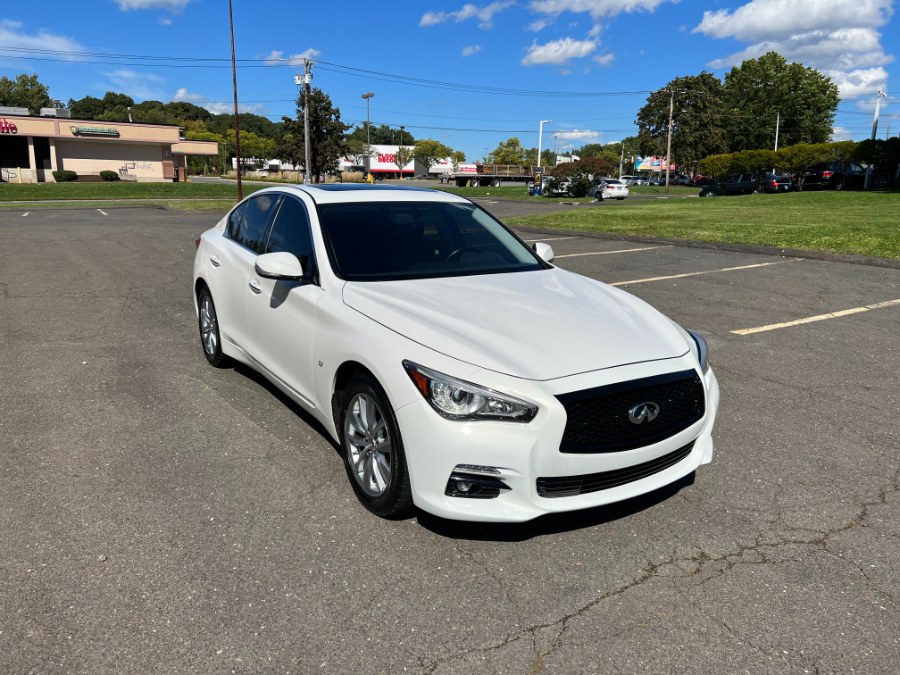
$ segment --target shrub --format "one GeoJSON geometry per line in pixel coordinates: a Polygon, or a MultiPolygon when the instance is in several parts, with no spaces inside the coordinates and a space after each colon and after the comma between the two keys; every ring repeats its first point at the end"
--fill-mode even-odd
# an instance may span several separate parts
{"type": "Polygon", "coordinates": [[[77,180],[78,175],[75,171],[67,170],[60,170],[52,172],[55,182],[71,182],[77,180]]]}
{"type": "Polygon", "coordinates": [[[99,175],[103,181],[119,181],[119,176],[117,172],[109,170],[103,170],[105,171],[100,171],[99,175]]]}
{"type": "Polygon", "coordinates": [[[580,175],[573,177],[570,181],[568,191],[570,196],[574,198],[578,198],[586,196],[592,185],[591,180],[584,175],[580,175]]]}

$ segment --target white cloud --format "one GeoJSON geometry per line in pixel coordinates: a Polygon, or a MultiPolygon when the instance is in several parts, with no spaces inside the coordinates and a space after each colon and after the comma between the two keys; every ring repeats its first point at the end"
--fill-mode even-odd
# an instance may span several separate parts
{"type": "Polygon", "coordinates": [[[528,30],[532,32],[539,32],[548,26],[552,24],[551,20],[546,18],[542,18],[534,21],[528,26],[528,30]]]}
{"type": "MultiPolygon", "coordinates": [[[[73,39],[66,36],[60,35],[41,29],[36,34],[27,34],[22,30],[24,25],[22,22],[7,20],[0,20],[0,44],[7,48],[21,48],[52,51],[73,52],[86,51],[85,47],[73,39]]],[[[72,59],[79,57],[62,55],[61,58],[72,59]]],[[[13,59],[13,55],[6,55],[3,59],[13,59]]]]}
{"type": "Polygon", "coordinates": [[[313,59],[319,56],[321,52],[313,48],[310,48],[301,53],[285,57],[283,51],[274,50],[267,56],[263,58],[266,65],[277,66],[281,65],[298,66],[302,66],[304,59],[313,59]]]}
{"type": "Polygon", "coordinates": [[[588,37],[598,37],[602,31],[602,26],[600,23],[596,23],[591,29],[588,33],[588,37]]]}
{"type": "Polygon", "coordinates": [[[112,86],[112,90],[127,94],[133,98],[146,100],[150,99],[157,100],[162,100],[165,95],[160,85],[165,82],[164,78],[152,73],[139,73],[126,68],[121,68],[111,71],[104,71],[103,75],[107,77],[112,86]]]}
{"type": "Polygon", "coordinates": [[[206,97],[200,94],[190,93],[186,88],[182,87],[177,90],[175,95],[172,97],[172,101],[184,101],[201,105],[209,100],[206,97]]]}
{"type": "Polygon", "coordinates": [[[597,63],[602,66],[611,66],[615,58],[615,53],[605,53],[607,54],[599,55],[592,58],[597,63]]]}
{"type": "Polygon", "coordinates": [[[731,37],[746,42],[778,39],[815,30],[838,30],[846,27],[863,26],[875,27],[885,24],[892,14],[892,0],[856,0],[852,2],[824,2],[820,0],[752,0],[733,12],[727,10],[705,11],[701,23],[693,30],[717,38],[731,37]]]}
{"type": "Polygon", "coordinates": [[[834,126],[832,131],[831,140],[833,142],[841,141],[852,140],[852,134],[849,130],[844,127],[840,126],[834,126]]]}
{"type": "Polygon", "coordinates": [[[169,26],[173,23],[171,18],[162,16],[158,19],[158,23],[163,26],[169,26]]]}
{"type": "Polygon", "coordinates": [[[462,56],[467,57],[471,56],[483,50],[480,45],[470,45],[472,46],[467,46],[462,49],[462,56]]]}
{"type": "Polygon", "coordinates": [[[571,130],[569,131],[563,131],[554,133],[553,136],[559,140],[576,141],[594,141],[598,140],[601,132],[589,130],[571,130]]]}
{"type": "Polygon", "coordinates": [[[449,20],[453,20],[458,23],[474,18],[478,19],[480,28],[487,30],[493,27],[493,17],[500,12],[514,5],[516,0],[498,0],[482,7],[470,3],[464,4],[460,10],[447,12],[441,11],[433,11],[427,12],[421,17],[419,25],[423,28],[439,24],[449,20]]]}
{"type": "Polygon", "coordinates": [[[176,12],[184,8],[192,0],[114,0],[122,11],[153,9],[161,9],[176,12]]]}
{"type": "Polygon", "coordinates": [[[842,97],[851,97],[874,92],[887,81],[887,73],[883,67],[894,60],[893,55],[886,54],[881,44],[881,35],[876,29],[892,17],[892,0],[857,0],[854,4],[824,2],[820,0],[751,0],[732,12],[728,10],[707,11],[693,32],[705,34],[715,38],[730,38],[752,43],[742,50],[712,61],[708,65],[712,68],[727,68],[774,50],[786,59],[813,67],[829,77],[838,85],[842,97]]]}
{"type": "MultiPolygon", "coordinates": [[[[202,106],[214,114],[234,114],[234,107],[232,102],[208,102],[202,106]]],[[[259,104],[248,105],[239,103],[238,107],[239,113],[251,113],[258,114],[263,110],[263,106],[259,104]]]]}
{"type": "Polygon", "coordinates": [[[562,39],[549,42],[543,45],[533,43],[522,60],[522,65],[529,66],[542,64],[563,65],[574,59],[587,57],[595,51],[598,45],[596,40],[577,41],[567,37],[562,39]]]}
{"type": "Polygon", "coordinates": [[[666,2],[678,3],[678,0],[534,0],[529,4],[532,10],[540,14],[558,15],[564,12],[583,13],[589,13],[594,20],[607,16],[616,16],[622,13],[647,12],[653,12],[660,5],[666,2]]]}

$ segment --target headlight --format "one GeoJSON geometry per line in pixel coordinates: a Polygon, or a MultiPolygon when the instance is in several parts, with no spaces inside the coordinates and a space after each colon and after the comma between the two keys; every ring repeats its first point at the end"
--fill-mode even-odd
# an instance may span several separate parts
{"type": "Polygon", "coordinates": [[[697,349],[697,356],[703,373],[705,374],[709,369],[709,361],[708,346],[706,340],[698,333],[688,329],[687,332],[691,337],[696,345],[697,349]]]}
{"type": "Polygon", "coordinates": [[[521,422],[529,422],[537,413],[537,406],[472,383],[454,378],[418,365],[409,361],[404,361],[403,365],[416,387],[432,407],[443,417],[454,420],[501,420],[521,422]]]}

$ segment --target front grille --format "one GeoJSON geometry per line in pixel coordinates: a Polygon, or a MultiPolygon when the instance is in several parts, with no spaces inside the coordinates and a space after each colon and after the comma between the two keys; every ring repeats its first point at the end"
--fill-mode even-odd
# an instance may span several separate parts
{"type": "Polygon", "coordinates": [[[584,475],[546,478],[538,478],[536,482],[538,494],[542,497],[551,498],[574,496],[612,488],[642,479],[662,471],[678,463],[688,456],[693,448],[695,442],[691,440],[689,444],[673,452],[653,460],[640,464],[620,469],[584,475]]]}
{"type": "Polygon", "coordinates": [[[694,370],[635,380],[557,396],[567,412],[567,422],[559,451],[565,453],[593,453],[629,450],[661,441],[687,428],[702,418],[705,412],[705,399],[702,381],[694,370]],[[654,403],[659,406],[658,417],[637,425],[629,420],[629,409],[643,403],[654,403]]]}

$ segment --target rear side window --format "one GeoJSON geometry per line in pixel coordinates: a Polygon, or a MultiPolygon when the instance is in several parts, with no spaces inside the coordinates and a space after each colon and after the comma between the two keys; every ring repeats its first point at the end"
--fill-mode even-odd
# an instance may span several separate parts
{"type": "Polygon", "coordinates": [[[239,227],[247,204],[247,202],[242,202],[233,210],[229,216],[225,232],[225,236],[230,239],[234,239],[234,234],[239,227]]]}
{"type": "Polygon", "coordinates": [[[296,255],[306,269],[312,255],[312,246],[309,221],[306,208],[299,200],[286,196],[275,219],[265,252],[288,252],[296,255]]]}
{"type": "Polygon", "coordinates": [[[267,231],[276,207],[281,198],[281,194],[273,193],[265,193],[250,198],[246,203],[240,222],[231,230],[231,222],[229,222],[229,231],[225,234],[235,242],[257,253],[263,253],[265,246],[267,231]]]}

